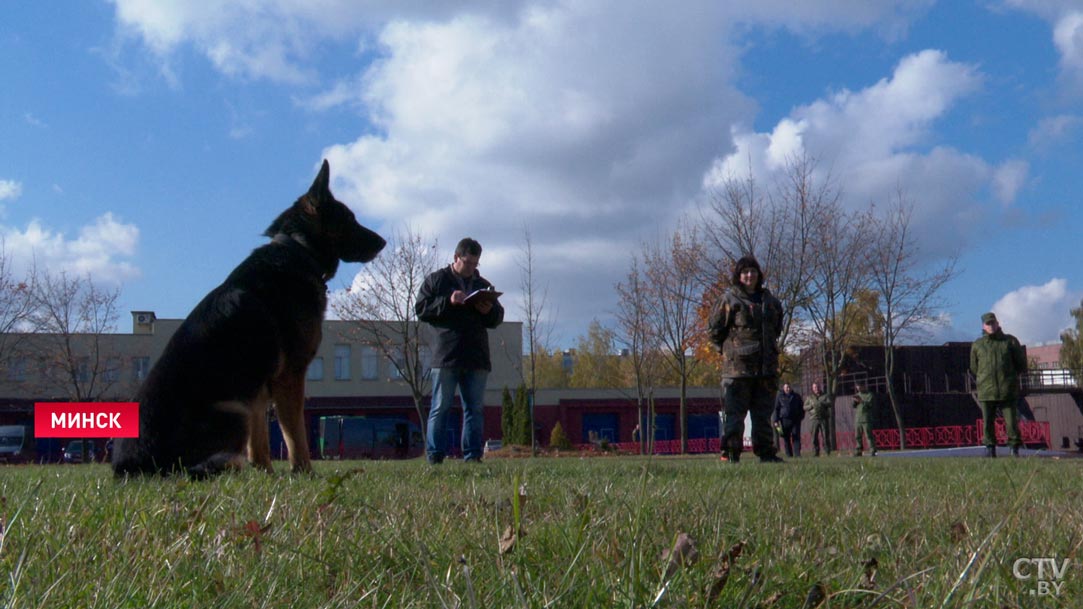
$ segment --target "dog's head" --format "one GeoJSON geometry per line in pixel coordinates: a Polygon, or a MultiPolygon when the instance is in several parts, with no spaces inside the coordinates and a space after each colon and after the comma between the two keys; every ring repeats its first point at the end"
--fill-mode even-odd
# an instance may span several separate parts
{"type": "Polygon", "coordinates": [[[385,247],[386,241],[379,235],[358,223],[354,214],[346,205],[336,199],[329,189],[329,162],[324,160],[321,169],[308,192],[297,200],[292,207],[281,214],[264,233],[271,238],[280,233],[303,237],[310,246],[325,254],[346,262],[369,262],[385,247]]]}

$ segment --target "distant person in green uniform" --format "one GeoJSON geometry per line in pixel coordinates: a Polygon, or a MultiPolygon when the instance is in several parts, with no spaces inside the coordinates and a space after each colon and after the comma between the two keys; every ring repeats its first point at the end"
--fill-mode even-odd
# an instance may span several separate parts
{"type": "Polygon", "coordinates": [[[856,392],[852,404],[855,409],[854,422],[855,447],[854,456],[861,456],[864,448],[864,440],[867,436],[871,456],[877,456],[877,450],[870,424],[870,418],[874,403],[874,396],[863,383],[855,385],[856,392]]]}
{"type": "Polygon", "coordinates": [[[1004,333],[995,315],[991,312],[982,315],[983,335],[971,345],[970,369],[977,379],[977,399],[981,405],[983,420],[983,442],[986,448],[986,457],[996,457],[995,417],[1000,411],[1005,421],[1008,442],[1012,455],[1018,457],[1022,442],[1018,422],[1019,378],[1027,369],[1025,352],[1016,337],[1004,333]]]}
{"type": "Polygon", "coordinates": [[[829,438],[830,429],[829,420],[833,413],[834,403],[834,397],[823,393],[818,383],[813,383],[811,389],[812,395],[805,400],[805,409],[811,424],[810,432],[815,456],[820,456],[821,446],[827,455],[831,455],[831,444],[829,438]]]}

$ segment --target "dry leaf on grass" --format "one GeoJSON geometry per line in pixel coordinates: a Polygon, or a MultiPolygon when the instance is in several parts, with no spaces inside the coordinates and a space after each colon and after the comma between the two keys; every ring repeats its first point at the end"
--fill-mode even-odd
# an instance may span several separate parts
{"type": "Polygon", "coordinates": [[[669,579],[676,572],[677,568],[694,564],[698,558],[698,551],[695,547],[695,542],[687,533],[680,533],[677,537],[673,547],[663,553],[662,559],[668,561],[665,571],[664,579],[669,579]]]}
{"type": "Polygon", "coordinates": [[[512,551],[517,540],[517,536],[514,531],[512,526],[509,524],[499,541],[499,554],[504,555],[512,551]]]}
{"type": "Polygon", "coordinates": [[[712,603],[725,586],[728,580],[731,570],[737,559],[743,551],[745,543],[742,541],[735,544],[720,558],[717,565],[712,574],[712,584],[708,592],[708,601],[712,603]]]}

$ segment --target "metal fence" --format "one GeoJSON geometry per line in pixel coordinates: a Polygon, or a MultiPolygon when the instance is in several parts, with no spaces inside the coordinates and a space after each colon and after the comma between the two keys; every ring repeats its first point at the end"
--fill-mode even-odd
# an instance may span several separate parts
{"type": "MultiPolygon", "coordinates": [[[[907,449],[917,449],[974,446],[982,446],[984,437],[982,420],[978,419],[973,425],[965,425],[909,428],[904,431],[907,449]]],[[[1045,447],[1051,447],[1050,423],[1038,421],[1019,421],[1020,431],[1024,444],[1031,446],[1041,445],[1045,447]]],[[[640,445],[637,441],[624,443],[584,444],[576,446],[580,451],[597,452],[608,450],[636,454],[640,453],[640,445]]],[[[900,445],[898,429],[873,429],[873,436],[879,450],[898,450],[900,445]]],[[[687,454],[720,453],[720,438],[697,438],[687,440],[687,454]]],[[[680,440],[656,440],[653,445],[655,455],[667,455],[680,454],[680,440]]],[[[855,447],[853,432],[838,432],[836,436],[836,450],[850,451],[855,447]]],[[[996,422],[997,444],[1006,444],[1007,436],[1004,420],[998,418],[996,422]]],[[[812,448],[811,436],[802,434],[802,447],[807,450],[812,448]]],[[[750,440],[746,438],[744,443],[746,451],[751,449],[750,440]]]]}

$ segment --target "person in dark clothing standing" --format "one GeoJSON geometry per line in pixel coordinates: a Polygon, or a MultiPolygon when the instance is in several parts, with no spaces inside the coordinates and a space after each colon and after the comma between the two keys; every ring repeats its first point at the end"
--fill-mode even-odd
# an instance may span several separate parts
{"type": "Polygon", "coordinates": [[[983,420],[983,440],[987,457],[995,457],[997,440],[995,432],[995,419],[998,412],[1004,417],[1008,440],[1012,455],[1018,457],[1022,441],[1018,423],[1018,407],[1020,375],[1025,373],[1027,366],[1025,351],[1015,336],[1004,334],[994,313],[990,312],[982,315],[983,335],[972,344],[970,368],[977,378],[977,398],[981,405],[983,420]]]}
{"type": "Polygon", "coordinates": [[[762,462],[775,463],[783,461],[777,455],[777,447],[770,419],[777,387],[779,350],[777,341],[782,329],[783,313],[782,303],[763,286],[764,278],[758,262],[752,256],[744,256],[734,266],[731,284],[711,316],[709,327],[711,340],[722,352],[723,427],[721,441],[724,458],[731,463],[738,463],[743,446],[744,418],[750,413],[753,450],[762,462]]]}
{"type": "Polygon", "coordinates": [[[431,364],[433,389],[426,441],[426,453],[429,463],[438,464],[444,460],[447,451],[446,418],[458,387],[463,407],[462,449],[465,462],[480,462],[483,454],[484,397],[487,377],[491,369],[488,329],[496,328],[503,321],[504,309],[496,298],[476,297],[467,302],[467,297],[478,291],[492,290],[492,285],[477,273],[482,247],[475,239],[464,238],[457,245],[452,264],[428,275],[418,294],[414,309],[418,319],[431,325],[435,331],[431,364]]]}
{"type": "Polygon", "coordinates": [[[787,457],[800,457],[801,441],[801,424],[805,415],[803,399],[799,394],[793,391],[789,383],[785,383],[782,390],[776,397],[772,420],[782,440],[784,449],[787,457]]]}

